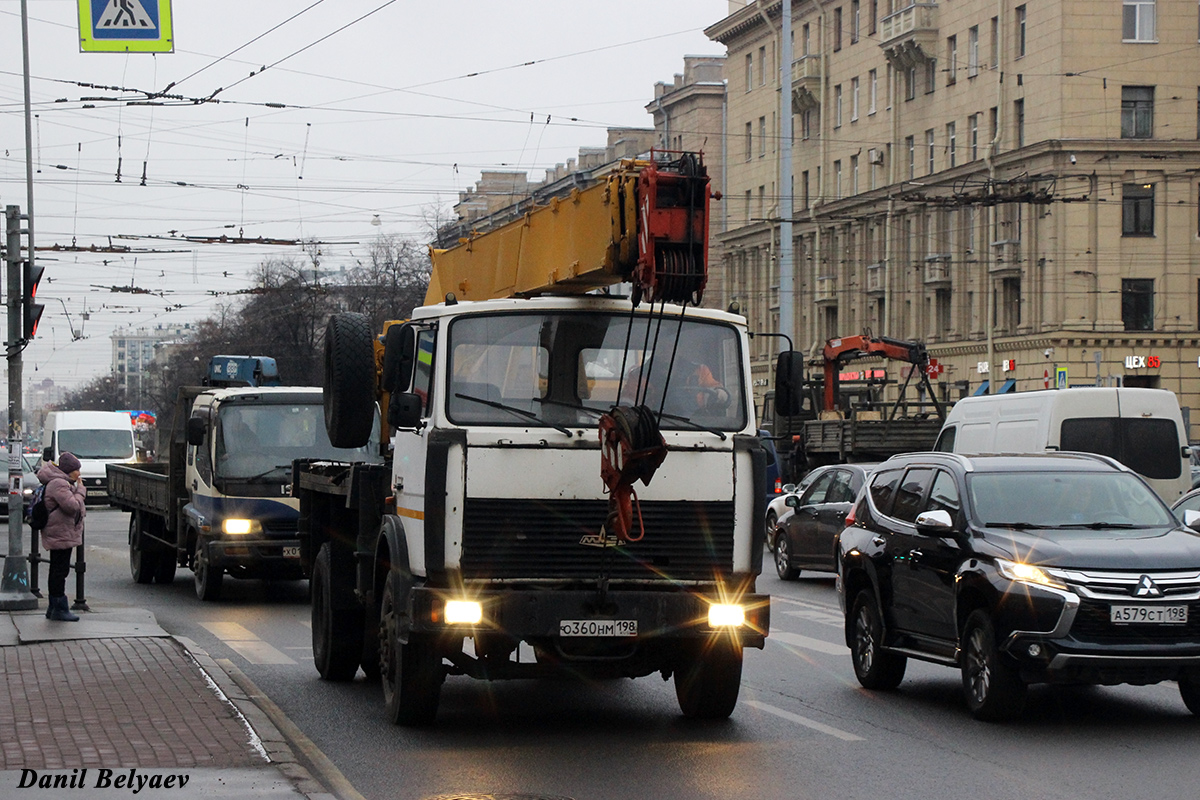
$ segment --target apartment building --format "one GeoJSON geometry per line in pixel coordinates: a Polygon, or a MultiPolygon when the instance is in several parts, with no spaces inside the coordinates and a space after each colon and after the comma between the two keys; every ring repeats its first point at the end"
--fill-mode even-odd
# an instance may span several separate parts
{"type": "MultiPolygon", "coordinates": [[[[705,32],[726,47],[728,157],[724,177],[731,224],[721,236],[724,302],[737,301],[756,330],[776,330],[781,302],[794,303],[796,347],[811,348],[834,336],[864,332],[925,341],[937,362],[935,384],[946,399],[984,391],[1027,391],[1050,385],[1122,384],[1173,389],[1186,407],[1200,407],[1200,24],[1195,5],[1175,0],[956,0],[938,3],[901,0],[792,0],[792,60],[780,87],[782,3],[776,0],[730,1],[730,14],[705,32]],[[795,293],[779,297],[779,198],[786,190],[794,199],[795,293]],[[793,173],[780,180],[780,130],[787,131],[793,146],[793,173]]],[[[753,354],[756,385],[765,386],[776,341],[761,339],[753,354]]],[[[886,364],[890,379],[904,380],[896,364],[886,364]]]]}

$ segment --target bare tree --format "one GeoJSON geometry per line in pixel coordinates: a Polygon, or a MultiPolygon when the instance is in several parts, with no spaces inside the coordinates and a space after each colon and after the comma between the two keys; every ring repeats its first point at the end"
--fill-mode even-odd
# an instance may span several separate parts
{"type": "Polygon", "coordinates": [[[414,307],[422,304],[429,283],[431,267],[427,248],[411,240],[395,236],[381,236],[372,243],[366,261],[360,261],[347,275],[346,286],[341,289],[345,309],[368,315],[374,330],[380,330],[384,321],[409,318],[414,307]]]}

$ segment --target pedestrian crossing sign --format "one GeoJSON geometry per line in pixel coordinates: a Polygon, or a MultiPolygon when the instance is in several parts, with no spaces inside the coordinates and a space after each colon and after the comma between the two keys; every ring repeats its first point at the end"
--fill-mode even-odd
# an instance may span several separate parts
{"type": "Polygon", "coordinates": [[[81,52],[174,52],[173,29],[170,0],[78,0],[81,52]]]}

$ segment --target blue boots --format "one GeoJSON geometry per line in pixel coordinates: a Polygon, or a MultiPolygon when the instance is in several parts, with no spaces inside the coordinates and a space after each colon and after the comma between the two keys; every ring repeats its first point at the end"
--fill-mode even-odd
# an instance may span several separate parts
{"type": "Polygon", "coordinates": [[[79,621],[80,617],[70,611],[68,604],[68,598],[64,595],[59,596],[50,596],[48,600],[48,605],[46,613],[46,618],[51,620],[62,621],[79,621]]]}

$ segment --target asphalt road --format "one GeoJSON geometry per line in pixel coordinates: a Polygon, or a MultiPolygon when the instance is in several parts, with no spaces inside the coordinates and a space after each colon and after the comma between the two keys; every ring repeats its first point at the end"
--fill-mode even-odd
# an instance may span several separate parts
{"type": "Polygon", "coordinates": [[[349,684],[325,684],[312,666],[306,583],[225,580],[223,601],[205,604],[195,598],[190,571],[181,570],[172,586],[137,586],[129,576],[126,541],[128,515],[112,509],[93,509],[87,520],[87,598],[94,608],[113,602],[150,608],[167,631],[194,640],[215,658],[228,658],[261,688],[367,799],[419,800],[444,795],[509,795],[597,800],[655,800],[854,798],[1004,799],[1194,797],[1200,777],[1194,746],[1200,722],[1187,712],[1173,684],[1138,687],[1032,689],[1028,713],[1018,722],[998,726],[973,721],[962,703],[957,671],[913,661],[898,692],[871,693],[861,689],[853,676],[831,575],[805,574],[795,583],[780,582],[772,572],[760,578],[759,588],[773,594],[772,631],[765,651],[747,651],[739,706],[729,721],[699,725],[680,717],[672,683],[653,677],[588,684],[542,681],[481,682],[460,676],[446,680],[437,727],[411,731],[385,722],[380,688],[362,677],[349,684]]]}

